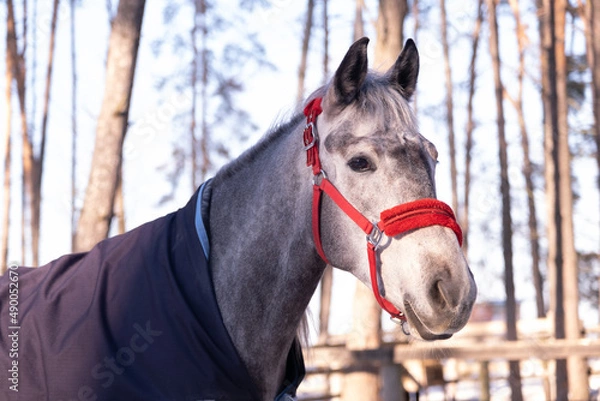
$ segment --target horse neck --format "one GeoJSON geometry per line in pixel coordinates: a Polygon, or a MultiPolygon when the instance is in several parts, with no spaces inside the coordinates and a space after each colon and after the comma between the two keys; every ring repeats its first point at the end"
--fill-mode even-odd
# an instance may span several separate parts
{"type": "Polygon", "coordinates": [[[291,132],[282,133],[267,140],[238,161],[233,172],[226,170],[216,176],[213,184],[210,215],[211,247],[211,264],[216,295],[225,325],[243,361],[265,399],[272,399],[283,377],[287,355],[306,308],[322,274],[325,265],[318,257],[314,249],[311,230],[311,197],[310,170],[305,165],[305,156],[301,150],[301,126],[296,123],[291,132]]]}

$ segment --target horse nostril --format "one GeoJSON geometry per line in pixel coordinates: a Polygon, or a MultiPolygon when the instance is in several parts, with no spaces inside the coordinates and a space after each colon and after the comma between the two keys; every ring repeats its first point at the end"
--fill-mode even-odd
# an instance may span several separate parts
{"type": "Polygon", "coordinates": [[[455,308],[460,302],[460,296],[458,290],[449,287],[441,280],[437,280],[432,286],[430,290],[430,295],[432,303],[440,307],[445,308],[443,307],[455,308]]]}

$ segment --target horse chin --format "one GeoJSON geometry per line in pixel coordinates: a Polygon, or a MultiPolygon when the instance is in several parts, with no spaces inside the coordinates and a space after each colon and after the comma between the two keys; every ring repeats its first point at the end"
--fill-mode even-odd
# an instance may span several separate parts
{"type": "Polygon", "coordinates": [[[456,330],[450,330],[449,328],[439,331],[428,328],[415,311],[411,304],[408,301],[404,303],[404,312],[409,326],[410,334],[416,338],[427,341],[443,340],[451,338],[453,334],[456,330]]]}

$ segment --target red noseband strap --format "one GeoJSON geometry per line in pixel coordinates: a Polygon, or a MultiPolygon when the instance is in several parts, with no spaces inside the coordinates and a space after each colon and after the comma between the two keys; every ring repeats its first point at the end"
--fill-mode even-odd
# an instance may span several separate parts
{"type": "Polygon", "coordinates": [[[452,229],[456,235],[459,243],[462,247],[462,230],[456,221],[455,216],[451,208],[446,204],[435,199],[426,198],[399,205],[390,209],[386,210],[381,213],[381,222],[377,225],[387,236],[394,236],[421,228],[436,225],[444,226],[452,229]]]}
{"type": "Polygon", "coordinates": [[[322,111],[321,104],[322,98],[317,98],[310,101],[304,110],[307,122],[304,132],[304,144],[307,155],[307,166],[311,166],[313,171],[313,196],[312,215],[313,235],[317,252],[325,262],[329,263],[323,250],[320,233],[320,204],[322,193],[326,193],[342,211],[354,221],[367,235],[367,248],[371,283],[374,295],[380,306],[394,318],[403,321],[407,320],[404,314],[385,298],[380,287],[381,276],[378,268],[377,253],[380,240],[384,233],[389,237],[401,235],[420,228],[438,225],[450,228],[454,231],[460,245],[462,245],[462,232],[450,207],[444,203],[435,199],[422,199],[396,206],[381,213],[380,222],[376,225],[372,223],[353,206],[337,189],[328,179],[321,166],[318,150],[318,136],[316,126],[317,117],[322,111]]]}

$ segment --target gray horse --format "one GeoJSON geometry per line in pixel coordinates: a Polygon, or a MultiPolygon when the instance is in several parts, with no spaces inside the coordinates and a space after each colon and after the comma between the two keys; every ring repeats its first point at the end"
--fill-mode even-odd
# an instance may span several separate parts
{"type": "MultiPolygon", "coordinates": [[[[237,160],[218,173],[213,181],[210,217],[211,227],[211,264],[216,294],[225,325],[241,357],[247,365],[265,400],[272,398],[285,370],[286,356],[304,312],[326,266],[317,252],[311,223],[313,187],[299,139],[305,126],[304,117],[295,117],[237,160]]],[[[378,221],[382,210],[414,200],[435,197],[434,173],[438,153],[433,144],[420,135],[415,117],[408,102],[415,89],[418,72],[418,53],[413,42],[409,40],[393,67],[385,74],[367,73],[367,39],[361,39],[350,48],[330,83],[313,94],[310,98],[322,97],[322,113],[316,124],[319,137],[322,170],[351,204],[371,221],[378,221]]],[[[443,226],[430,226],[390,239],[379,253],[381,280],[385,285],[385,298],[405,313],[415,336],[429,340],[448,337],[466,324],[476,297],[476,285],[453,231],[443,226]]],[[[364,232],[326,195],[320,209],[320,232],[324,254],[332,266],[349,272],[371,287],[364,232]]]]}
{"type": "Polygon", "coordinates": [[[409,40],[394,66],[385,75],[367,71],[367,38],[353,43],[330,82],[310,96],[303,114],[296,115],[206,182],[183,209],[126,233],[102,242],[88,253],[64,256],[39,269],[12,266],[0,280],[0,365],[7,378],[0,389],[1,400],[232,400],[285,400],[293,395],[305,371],[296,335],[304,312],[327,264],[349,272],[372,288],[377,301],[416,338],[431,340],[447,338],[467,324],[477,289],[460,247],[462,235],[450,207],[435,199],[434,173],[437,154],[435,146],[419,134],[416,119],[408,103],[414,91],[418,73],[418,54],[414,43],[409,40]]]}

